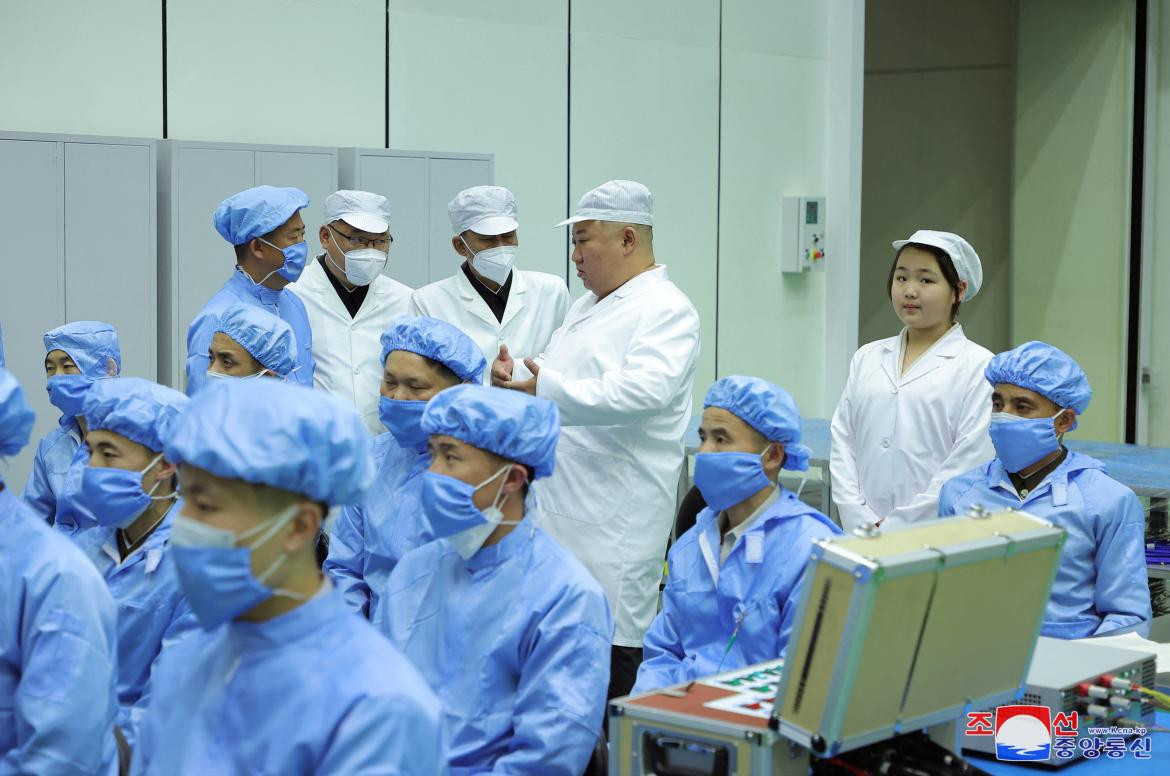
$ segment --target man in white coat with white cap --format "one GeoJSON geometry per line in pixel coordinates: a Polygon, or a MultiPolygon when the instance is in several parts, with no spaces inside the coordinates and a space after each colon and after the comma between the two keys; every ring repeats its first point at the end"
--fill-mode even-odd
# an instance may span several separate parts
{"type": "MultiPolygon", "coordinates": [[[[479,346],[488,362],[495,359],[502,346],[520,354],[538,354],[544,350],[552,334],[562,324],[569,305],[568,289],[563,279],[547,273],[521,270],[514,267],[519,242],[516,199],[511,191],[501,186],[476,186],[460,192],[447,206],[454,234],[451,246],[464,261],[452,276],[423,287],[414,292],[411,302],[412,314],[444,320],[460,329],[479,346]]],[[[490,375],[485,373],[485,383],[490,382],[490,375]]]]}
{"type": "Polygon", "coordinates": [[[379,389],[382,376],[380,337],[394,319],[408,312],[411,287],[382,274],[393,239],[390,233],[390,204],[384,196],[366,191],[340,190],[328,196],[324,203],[325,224],[320,227],[319,237],[323,250],[305,269],[300,279],[289,287],[304,303],[313,335],[312,354],[315,362],[314,387],[354,404],[371,435],[385,432],[378,418],[379,389]]]}
{"type": "Polygon", "coordinates": [[[571,225],[574,248],[572,259],[588,292],[576,300],[541,356],[522,359],[502,351],[492,366],[493,383],[553,400],[559,407],[562,425],[555,470],[538,494],[545,521],[542,526],[578,557],[603,586],[616,620],[609,697],[629,694],[641,659],[642,638],[656,613],[660,580],[684,455],[683,439],[691,414],[693,384],[701,337],[698,313],[684,294],[668,279],[666,266],[656,263],[652,245],[652,197],[640,182],[616,180],[604,184],[582,196],[574,216],[558,225],[571,225]]]}

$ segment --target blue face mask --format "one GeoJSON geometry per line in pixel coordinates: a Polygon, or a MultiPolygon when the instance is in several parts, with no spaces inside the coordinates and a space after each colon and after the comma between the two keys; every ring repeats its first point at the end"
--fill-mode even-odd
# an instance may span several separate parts
{"type": "Polygon", "coordinates": [[[74,499],[92,513],[100,525],[123,528],[134,522],[150,505],[153,500],[168,500],[176,497],[172,495],[156,497],[152,495],[159,485],[158,480],[148,493],[142,489],[142,478],[162,457],[161,453],[144,469],[137,472],[123,469],[87,466],[82,470],[80,487],[74,499]]]}
{"type": "Polygon", "coordinates": [[[379,418],[386,429],[391,433],[402,448],[422,453],[426,451],[429,435],[421,428],[421,418],[427,404],[427,401],[403,400],[396,400],[381,396],[379,402],[379,418]]]}
{"type": "Polygon", "coordinates": [[[294,503],[286,510],[240,534],[210,526],[179,514],[175,516],[169,543],[169,551],[174,561],[180,585],[192,610],[205,630],[211,630],[251,609],[276,595],[303,600],[307,597],[293,591],[267,587],[264,583],[288,557],[283,554],[266,570],[257,577],[252,574],[251,551],[269,540],[298,513],[299,505],[294,503]],[[236,543],[258,534],[258,538],[242,546],[236,543]]]}
{"type": "Polygon", "coordinates": [[[282,249],[262,238],[257,239],[281,252],[284,258],[284,262],[281,267],[265,276],[258,284],[263,284],[274,272],[290,282],[296,282],[305,268],[308,254],[308,245],[306,240],[282,249]]]}
{"type": "Polygon", "coordinates": [[[695,458],[694,481],[707,504],[715,511],[722,511],[743,501],[765,488],[776,487],[764,472],[762,458],[767,448],[760,454],[729,452],[718,452],[698,453],[695,458]]]}
{"type": "Polygon", "coordinates": [[[56,407],[66,416],[79,416],[83,414],[84,398],[96,379],[86,375],[77,374],[75,375],[61,375],[48,378],[47,383],[47,390],[51,404],[56,407]]]}
{"type": "Polygon", "coordinates": [[[474,493],[505,474],[512,466],[507,465],[476,487],[453,477],[428,471],[424,472],[420,500],[423,510],[436,538],[445,539],[466,561],[476,553],[498,524],[515,524],[516,521],[504,521],[499,506],[502,501],[502,482],[491,507],[484,511],[478,510],[473,501],[474,493]]]}
{"type": "Polygon", "coordinates": [[[1023,418],[1009,413],[993,412],[990,419],[989,434],[998,457],[1008,472],[1017,473],[1060,449],[1060,442],[1055,432],[1054,421],[1064,410],[1060,410],[1055,416],[1043,418],[1023,418]]]}

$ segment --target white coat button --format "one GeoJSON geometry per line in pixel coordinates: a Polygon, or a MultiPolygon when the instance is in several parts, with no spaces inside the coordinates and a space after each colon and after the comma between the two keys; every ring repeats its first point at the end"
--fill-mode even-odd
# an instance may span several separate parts
{"type": "Polygon", "coordinates": [[[355,375],[360,374],[361,369],[359,368],[361,367],[355,367],[353,371],[355,375]]]}
{"type": "Polygon", "coordinates": [[[887,438],[883,438],[881,442],[883,448],[889,448],[890,446],[890,440],[887,438]]]}
{"type": "Polygon", "coordinates": [[[896,394],[898,393],[898,389],[897,387],[893,387],[891,390],[891,394],[897,395],[896,394]]]}

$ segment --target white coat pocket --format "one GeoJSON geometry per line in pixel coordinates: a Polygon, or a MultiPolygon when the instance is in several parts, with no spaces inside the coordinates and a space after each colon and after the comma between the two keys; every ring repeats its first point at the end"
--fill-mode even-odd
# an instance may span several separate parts
{"type": "Polygon", "coordinates": [[[594,451],[569,442],[562,435],[557,448],[555,475],[559,486],[541,491],[539,497],[542,510],[558,517],[592,525],[596,525],[615,519],[620,497],[629,491],[626,481],[628,464],[620,457],[613,454],[594,451]]]}

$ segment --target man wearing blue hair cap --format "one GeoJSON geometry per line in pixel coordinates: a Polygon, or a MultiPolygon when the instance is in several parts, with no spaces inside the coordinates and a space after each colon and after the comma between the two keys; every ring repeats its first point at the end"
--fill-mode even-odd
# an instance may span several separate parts
{"type": "MultiPolygon", "coordinates": [[[[118,755],[113,731],[116,712],[116,640],[114,603],[98,572],[72,542],[50,528],[8,489],[0,476],[0,622],[0,773],[87,775],[118,773],[118,755]]],[[[15,455],[27,444],[34,418],[14,377],[0,367],[0,458],[15,455]]]]}
{"type": "Polygon", "coordinates": [[[286,286],[301,275],[308,253],[304,224],[299,211],[310,203],[306,194],[298,189],[263,185],[242,191],[223,201],[214,213],[213,222],[219,234],[235,247],[236,271],[195,317],[189,327],[187,337],[186,392],[191,396],[206,384],[210,364],[209,351],[223,313],[231,304],[242,303],[264,309],[287,322],[295,337],[297,369],[293,375],[295,382],[312,387],[314,364],[311,353],[312,337],[305,306],[286,286]]]}
{"type": "Polygon", "coordinates": [[[1063,435],[1076,427],[1077,417],[1087,409],[1092,391],[1083,370],[1070,356],[1046,343],[1030,342],[995,356],[986,369],[986,378],[993,388],[989,433],[997,456],[983,466],[947,481],[940,493],[940,515],[964,514],[977,505],[989,510],[1018,509],[1045,519],[1068,531],[1041,631],[1046,636],[1072,639],[1130,631],[1146,635],[1152,615],[1145,560],[1143,508],[1132,490],[1109,477],[1101,461],[1063,448],[1063,435]]]}
{"type": "Polygon", "coordinates": [[[76,488],[81,469],[88,457],[88,450],[82,448],[86,435],[83,405],[86,394],[97,381],[118,375],[122,366],[117,332],[111,325],[97,321],[75,321],[50,330],[42,336],[46,352],[44,365],[50,402],[62,413],[56,428],[39,441],[23,497],[35,513],[67,534],[73,534],[82,528],[94,525],[93,517],[81,509],[71,508],[69,496],[76,488]]]}
{"type": "Polygon", "coordinates": [[[209,349],[210,366],[207,375],[208,379],[238,379],[269,376],[287,379],[297,367],[297,345],[292,329],[285,321],[259,307],[243,304],[235,304],[225,309],[221,315],[209,349]]]}
{"type": "Polygon", "coordinates": [[[151,679],[152,692],[133,761],[134,774],[266,773],[271,774],[441,773],[444,756],[439,704],[416,669],[369,625],[351,612],[318,568],[314,547],[326,511],[333,505],[354,503],[364,494],[373,476],[368,433],[353,408],[320,392],[272,381],[226,381],[200,390],[168,432],[164,454],[178,465],[184,502],[172,526],[170,549],[182,588],[202,628],[163,651],[151,679]]]}
{"type": "Polygon", "coordinates": [[[796,404],[786,391],[760,378],[731,376],[715,381],[706,394],[700,430],[702,445],[695,459],[695,482],[708,506],[700,512],[695,525],[672,546],[668,555],[668,574],[661,609],[646,634],[634,692],[643,692],[784,655],[798,602],[802,575],[815,542],[842,532],[832,521],[777,483],[780,469],[807,471],[809,450],[800,444],[801,420],[796,404]]]}
{"type": "Polygon", "coordinates": [[[82,468],[79,488],[74,498],[99,524],[79,534],[75,540],[103,576],[118,607],[118,724],[129,746],[134,747],[137,728],[149,699],[151,669],[162,650],[197,625],[181,591],[167,547],[176,503],[175,466],[162,459],[165,428],[176,420],[189,401],[184,394],[141,378],[128,377],[99,383],[86,394],[83,414],[89,430],[86,447],[90,450],[88,465],[82,468]]]}
{"type": "Polygon", "coordinates": [[[450,758],[451,773],[538,773],[544,776],[578,776],[584,771],[599,736],[609,677],[609,655],[614,626],[601,586],[575,558],[540,528],[535,499],[525,500],[530,481],[552,474],[560,423],[557,407],[547,400],[480,385],[461,385],[441,393],[428,403],[422,421],[433,460],[423,476],[421,508],[437,540],[406,553],[388,579],[377,622],[441,695],[453,743],[450,758]]]}
{"type": "Polygon", "coordinates": [[[344,509],[333,527],[325,567],[353,609],[373,620],[387,576],[404,553],[433,539],[419,507],[423,473],[430,464],[426,432],[421,429],[421,417],[428,400],[443,390],[464,382],[480,382],[487,363],[476,343],[452,325],[434,318],[402,316],[381,336],[381,362],[384,366],[378,414],[387,431],[374,441],[374,459],[378,474],[371,492],[364,502],[344,509]]]}

